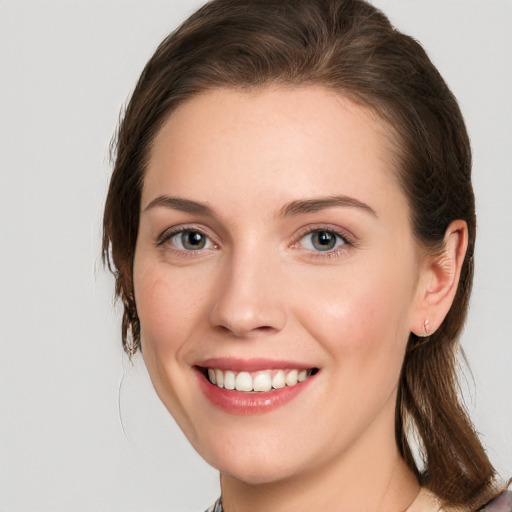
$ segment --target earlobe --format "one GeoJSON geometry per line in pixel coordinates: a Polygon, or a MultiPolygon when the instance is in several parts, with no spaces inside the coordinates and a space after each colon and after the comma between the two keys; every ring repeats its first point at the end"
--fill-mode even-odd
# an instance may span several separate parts
{"type": "Polygon", "coordinates": [[[466,222],[462,220],[452,221],[446,230],[442,249],[434,254],[426,256],[421,271],[419,283],[417,311],[412,330],[417,336],[424,337],[429,336],[435,332],[442,323],[452,304],[457,290],[462,266],[466,253],[468,241],[468,230],[466,222]]]}

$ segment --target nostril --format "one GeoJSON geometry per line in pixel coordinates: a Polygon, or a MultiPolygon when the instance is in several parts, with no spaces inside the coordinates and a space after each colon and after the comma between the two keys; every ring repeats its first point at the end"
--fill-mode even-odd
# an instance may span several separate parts
{"type": "Polygon", "coordinates": [[[264,326],[257,327],[246,333],[244,336],[249,337],[247,338],[256,337],[262,335],[270,335],[279,332],[279,329],[275,328],[275,327],[263,325],[264,326]]]}
{"type": "Polygon", "coordinates": [[[277,328],[270,326],[263,325],[258,327],[245,329],[239,326],[238,327],[225,325],[218,325],[214,328],[224,334],[228,333],[238,338],[249,338],[254,337],[260,335],[268,335],[280,331],[277,328]]]}

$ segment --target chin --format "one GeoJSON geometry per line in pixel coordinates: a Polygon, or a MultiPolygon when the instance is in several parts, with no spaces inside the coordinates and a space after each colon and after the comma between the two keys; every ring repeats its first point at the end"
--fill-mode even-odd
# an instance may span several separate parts
{"type": "Polygon", "coordinates": [[[261,457],[257,458],[244,459],[225,461],[225,464],[221,463],[214,466],[223,476],[227,476],[249,485],[255,486],[269,484],[285,480],[291,476],[297,474],[296,470],[284,464],[273,461],[265,460],[261,457]]]}
{"type": "Polygon", "coordinates": [[[307,454],[301,453],[303,448],[287,446],[285,442],[280,442],[276,439],[276,445],[268,441],[264,437],[259,439],[252,437],[241,441],[227,440],[205,443],[206,449],[202,449],[202,446],[193,446],[208,463],[219,471],[222,475],[230,477],[250,485],[262,485],[284,480],[301,472],[301,468],[308,467],[307,454]],[[301,460],[297,460],[297,454],[301,454],[301,460]]]}

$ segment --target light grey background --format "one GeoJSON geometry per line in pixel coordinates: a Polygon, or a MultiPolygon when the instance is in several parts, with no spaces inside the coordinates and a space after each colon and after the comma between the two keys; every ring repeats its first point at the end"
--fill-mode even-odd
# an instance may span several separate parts
{"type": "MultiPolygon", "coordinates": [[[[108,145],[122,107],[148,57],[167,32],[202,2],[195,0],[83,1],[46,1],[0,0],[0,324],[0,512],[200,511],[213,501],[219,492],[216,473],[194,453],[155,396],[139,358],[132,369],[120,352],[119,311],[112,307],[112,279],[100,267],[101,212],[109,176],[108,145]]],[[[494,462],[505,478],[512,475],[512,325],[512,210],[510,197],[512,192],[511,148],[512,144],[512,0],[375,0],[401,29],[414,35],[422,42],[459,99],[469,127],[475,154],[474,178],[479,218],[476,280],[469,321],[463,341],[475,379],[468,375],[463,387],[473,419],[494,462]]]]}

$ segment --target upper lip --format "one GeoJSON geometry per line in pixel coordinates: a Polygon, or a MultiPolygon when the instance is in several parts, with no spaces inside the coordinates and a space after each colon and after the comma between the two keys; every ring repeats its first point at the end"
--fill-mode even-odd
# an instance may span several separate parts
{"type": "Polygon", "coordinates": [[[228,370],[254,372],[263,370],[286,369],[311,369],[316,366],[310,364],[287,360],[272,359],[261,357],[250,358],[222,357],[216,357],[197,362],[194,366],[224,370],[228,370]]]}

